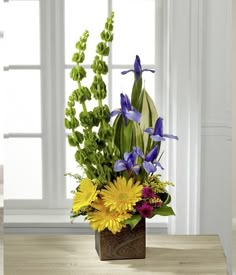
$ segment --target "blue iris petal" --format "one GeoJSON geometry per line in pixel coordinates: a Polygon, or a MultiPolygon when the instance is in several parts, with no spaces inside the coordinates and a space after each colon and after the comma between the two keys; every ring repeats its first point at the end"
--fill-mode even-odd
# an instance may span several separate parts
{"type": "Polygon", "coordinates": [[[153,135],[154,131],[154,128],[153,128],[149,127],[151,128],[147,128],[143,131],[149,134],[153,135]]]}
{"type": "Polygon", "coordinates": [[[142,73],[142,70],[140,58],[137,54],[135,60],[134,65],[134,67],[135,77],[137,81],[140,77],[142,73]]]}
{"type": "Polygon", "coordinates": [[[145,160],[145,161],[149,162],[153,162],[157,157],[158,153],[158,147],[157,145],[146,155],[145,160]]]}
{"type": "Polygon", "coordinates": [[[145,158],[143,153],[140,148],[136,147],[133,147],[134,152],[140,157],[144,159],[145,158]]]}
{"type": "Polygon", "coordinates": [[[156,122],[155,124],[154,131],[153,135],[160,135],[162,138],[163,134],[163,118],[159,117],[156,122]]]}
{"type": "Polygon", "coordinates": [[[156,168],[157,166],[161,168],[162,169],[164,169],[158,161],[155,161],[158,155],[158,145],[156,145],[145,157],[141,149],[137,147],[133,147],[134,152],[135,154],[143,159],[144,159],[143,163],[142,165],[145,170],[148,174],[153,173],[157,170],[156,168]]]}
{"type": "Polygon", "coordinates": [[[117,110],[113,110],[110,115],[111,117],[121,113],[121,110],[119,109],[115,109],[117,110]]]}
{"type": "Polygon", "coordinates": [[[154,164],[150,162],[146,161],[144,161],[143,164],[143,166],[145,170],[148,174],[153,173],[156,171],[156,168],[154,164]]]}
{"type": "Polygon", "coordinates": [[[158,142],[163,141],[165,141],[165,138],[164,138],[159,135],[151,135],[151,137],[154,141],[158,142]]]}
{"type": "Polygon", "coordinates": [[[134,171],[136,175],[138,174],[140,169],[140,165],[139,164],[135,164],[137,156],[136,155],[134,152],[125,152],[124,155],[124,160],[120,160],[116,161],[116,162],[113,169],[116,172],[118,172],[126,170],[130,172],[130,171],[134,171]]]}
{"type": "Polygon", "coordinates": [[[156,71],[152,69],[142,69],[140,58],[137,54],[135,60],[134,65],[134,69],[132,69],[126,70],[121,72],[122,75],[126,74],[130,72],[134,72],[135,76],[135,79],[138,80],[139,80],[139,79],[144,71],[148,71],[153,73],[156,71]]]}
{"type": "Polygon", "coordinates": [[[155,73],[155,70],[151,69],[143,69],[142,72],[147,71],[154,73],[155,73]]]}
{"type": "Polygon", "coordinates": [[[154,166],[157,166],[161,168],[163,171],[164,169],[164,167],[160,164],[161,163],[157,161],[153,163],[156,165],[154,166]]]}
{"type": "Polygon", "coordinates": [[[165,137],[178,140],[178,137],[174,135],[163,134],[163,137],[165,137]]]}
{"type": "Polygon", "coordinates": [[[120,73],[124,75],[130,72],[134,72],[134,70],[132,69],[128,69],[130,70],[123,71],[120,73]]]}
{"type": "Polygon", "coordinates": [[[115,172],[119,172],[122,171],[127,170],[127,166],[125,161],[121,160],[120,160],[116,161],[116,162],[114,166],[114,170],[115,172]]]}
{"type": "Polygon", "coordinates": [[[134,165],[132,169],[135,173],[137,175],[138,175],[140,170],[141,166],[140,164],[135,164],[137,165],[134,165]]]}
{"type": "Polygon", "coordinates": [[[167,134],[163,134],[163,118],[159,117],[156,122],[154,128],[147,128],[143,131],[147,133],[148,133],[153,140],[157,142],[164,141],[165,141],[165,138],[175,139],[178,140],[178,137],[174,135],[167,134]]]}
{"type": "Polygon", "coordinates": [[[139,123],[141,119],[141,115],[134,107],[132,111],[130,111],[126,112],[125,116],[130,120],[134,121],[138,123],[139,123]]]}
{"type": "Polygon", "coordinates": [[[117,109],[111,112],[111,117],[117,115],[117,114],[121,114],[123,117],[126,126],[128,124],[128,120],[131,120],[139,123],[141,119],[141,113],[140,113],[134,108],[131,105],[129,97],[125,94],[121,93],[120,96],[120,100],[121,108],[119,109],[117,109]]]}

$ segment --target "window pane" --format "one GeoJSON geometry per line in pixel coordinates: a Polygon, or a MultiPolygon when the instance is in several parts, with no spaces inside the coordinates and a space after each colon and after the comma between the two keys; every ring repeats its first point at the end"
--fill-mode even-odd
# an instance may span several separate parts
{"type": "MultiPolygon", "coordinates": [[[[71,147],[66,140],[66,169],[65,173],[69,173],[83,175],[83,170],[80,168],[75,160],[74,154],[75,156],[76,149],[75,147],[71,147]]],[[[70,192],[73,191],[78,185],[78,184],[74,178],[69,176],[67,176],[66,179],[66,197],[69,198],[73,198],[73,194],[70,192]]]]}
{"type": "MultiPolygon", "coordinates": [[[[131,96],[132,86],[133,88],[134,77],[133,73],[129,73],[125,75],[121,74],[122,69],[114,69],[112,72],[112,91],[113,89],[112,98],[112,110],[120,107],[120,93],[124,93],[128,95],[129,97],[131,96]]],[[[150,72],[144,72],[143,75],[143,80],[144,84],[143,84],[151,98],[154,100],[154,96],[155,92],[154,88],[155,86],[155,74],[154,74],[150,72]]]]}
{"type": "Polygon", "coordinates": [[[41,132],[41,114],[40,107],[41,109],[40,86],[40,71],[31,70],[25,70],[15,71],[6,71],[4,79],[5,81],[4,90],[5,106],[4,104],[5,122],[4,129],[5,133],[10,132],[41,132]]]}
{"type": "MultiPolygon", "coordinates": [[[[4,73],[2,72],[4,71],[0,70],[0,104],[0,139],[0,164],[3,164],[3,131],[4,117],[3,107],[5,104],[3,98],[3,94],[2,92],[4,87],[3,85],[3,81],[1,81],[3,78],[4,73]]],[[[0,66],[2,66],[3,65],[2,60],[4,55],[3,52],[3,39],[0,38],[0,66]]]]}
{"type": "Polygon", "coordinates": [[[113,62],[116,64],[133,64],[135,57],[137,54],[140,56],[142,63],[152,64],[154,63],[155,45],[155,0],[113,0],[113,9],[115,12],[114,39],[112,48],[113,50],[113,62]]]}
{"type": "Polygon", "coordinates": [[[105,21],[107,17],[108,11],[107,5],[107,1],[103,0],[66,0],[65,3],[65,59],[66,64],[72,64],[71,58],[76,49],[75,50],[75,45],[79,38],[85,30],[89,31],[90,35],[88,39],[86,54],[86,58],[85,63],[91,64],[95,55],[95,51],[96,45],[100,40],[100,34],[103,29],[105,21]]]}
{"type": "Polygon", "coordinates": [[[6,5],[7,16],[5,17],[6,22],[6,30],[5,35],[7,47],[8,49],[7,54],[8,54],[6,62],[10,64],[40,64],[40,52],[39,48],[40,44],[39,25],[39,1],[10,1],[6,5]]]}
{"type": "Polygon", "coordinates": [[[41,139],[35,138],[34,139],[28,138],[21,138],[17,139],[5,139],[5,148],[4,179],[4,199],[42,199],[42,172],[41,149],[41,139]]]}

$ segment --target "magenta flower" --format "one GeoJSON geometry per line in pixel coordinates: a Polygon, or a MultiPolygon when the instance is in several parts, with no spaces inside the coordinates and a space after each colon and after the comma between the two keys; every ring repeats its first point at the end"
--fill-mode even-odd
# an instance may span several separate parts
{"type": "Polygon", "coordinates": [[[157,202],[156,204],[155,202],[155,207],[160,208],[162,204],[162,202],[157,202]]]}
{"type": "Polygon", "coordinates": [[[144,187],[142,191],[142,193],[143,197],[148,198],[154,198],[155,196],[155,195],[153,191],[150,187],[144,187]]]}
{"type": "Polygon", "coordinates": [[[147,218],[151,217],[153,209],[154,208],[150,205],[146,203],[143,203],[143,204],[138,210],[141,216],[145,218],[147,218]]]}
{"type": "Polygon", "coordinates": [[[135,208],[138,212],[139,210],[142,206],[142,202],[137,202],[135,206],[135,208]]]}

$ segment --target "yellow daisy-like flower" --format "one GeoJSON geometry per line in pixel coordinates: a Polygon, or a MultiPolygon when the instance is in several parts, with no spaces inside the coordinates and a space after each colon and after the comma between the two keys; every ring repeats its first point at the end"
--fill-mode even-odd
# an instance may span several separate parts
{"type": "Polygon", "coordinates": [[[99,192],[100,191],[97,191],[96,187],[93,183],[88,177],[80,182],[80,188],[78,192],[76,192],[73,200],[72,211],[74,212],[78,212],[82,208],[89,205],[94,201],[95,201],[99,192]]]}
{"type": "Polygon", "coordinates": [[[143,186],[139,183],[141,182],[135,182],[131,177],[127,182],[125,177],[117,177],[113,184],[111,181],[108,186],[105,187],[107,188],[101,191],[102,198],[104,201],[105,206],[109,208],[111,211],[114,210],[118,211],[118,212],[122,213],[133,210],[133,207],[136,203],[137,202],[141,200],[143,186]]]}
{"type": "Polygon", "coordinates": [[[92,212],[88,213],[88,219],[92,228],[96,231],[100,232],[107,228],[109,230],[114,234],[119,233],[124,226],[125,228],[125,226],[122,222],[126,220],[131,217],[131,213],[124,213],[122,214],[116,211],[110,211],[106,206],[105,208],[104,202],[100,199],[99,199],[93,203],[92,204],[92,205],[96,210],[92,212]]]}

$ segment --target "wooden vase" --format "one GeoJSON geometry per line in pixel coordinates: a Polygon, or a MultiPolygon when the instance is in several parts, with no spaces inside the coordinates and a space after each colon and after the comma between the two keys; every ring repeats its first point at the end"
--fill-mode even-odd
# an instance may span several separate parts
{"type": "Polygon", "coordinates": [[[107,229],[101,232],[95,232],[95,248],[101,260],[110,260],[133,259],[141,259],[145,258],[146,250],[146,243],[145,224],[145,220],[143,217],[142,219],[132,231],[129,225],[124,228],[118,233],[114,234],[107,229]]]}

